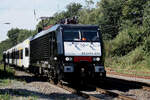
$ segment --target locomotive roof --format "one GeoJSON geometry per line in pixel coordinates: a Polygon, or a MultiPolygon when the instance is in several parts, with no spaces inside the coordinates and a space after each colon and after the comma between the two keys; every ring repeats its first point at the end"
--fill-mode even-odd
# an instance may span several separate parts
{"type": "Polygon", "coordinates": [[[39,33],[38,33],[34,36],[33,37],[31,40],[31,41],[37,38],[47,34],[50,32],[54,31],[61,25],[58,24],[53,26],[47,30],[42,31],[39,33]]]}
{"type": "Polygon", "coordinates": [[[78,24],[64,24],[60,26],[64,27],[62,28],[79,28],[77,29],[83,28],[85,28],[96,29],[100,27],[97,25],[90,25],[78,24]]]}
{"type": "Polygon", "coordinates": [[[85,29],[90,29],[88,28],[92,29],[96,29],[100,27],[97,25],[91,25],[77,24],[57,24],[53,26],[47,30],[42,31],[34,36],[33,37],[31,40],[31,41],[40,37],[49,33],[50,32],[57,30],[60,26],[61,27],[65,29],[67,29],[70,28],[68,29],[75,28],[80,29],[84,28],[85,29]]]}

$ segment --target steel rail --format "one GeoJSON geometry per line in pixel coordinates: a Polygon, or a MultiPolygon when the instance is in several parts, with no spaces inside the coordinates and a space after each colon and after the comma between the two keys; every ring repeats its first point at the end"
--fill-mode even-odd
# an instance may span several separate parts
{"type": "Polygon", "coordinates": [[[123,95],[118,93],[113,92],[103,89],[96,87],[96,91],[100,93],[109,95],[115,97],[116,97],[123,100],[136,100],[136,99],[129,97],[123,95]]]}
{"type": "Polygon", "coordinates": [[[60,83],[59,83],[56,85],[55,85],[53,81],[50,81],[50,83],[54,85],[59,87],[64,89],[72,93],[82,97],[89,100],[101,100],[101,99],[94,96],[92,96],[88,94],[75,89],[64,85],[60,83]]]}

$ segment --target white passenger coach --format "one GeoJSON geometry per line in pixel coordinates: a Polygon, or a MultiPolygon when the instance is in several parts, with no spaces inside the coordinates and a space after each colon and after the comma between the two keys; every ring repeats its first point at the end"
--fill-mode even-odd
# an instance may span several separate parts
{"type": "Polygon", "coordinates": [[[11,48],[6,51],[2,52],[7,55],[5,55],[6,57],[5,62],[10,65],[15,65],[20,67],[27,68],[29,67],[29,60],[30,62],[29,58],[30,60],[29,55],[30,43],[30,39],[32,38],[29,38],[27,39],[22,42],[11,48]]]}

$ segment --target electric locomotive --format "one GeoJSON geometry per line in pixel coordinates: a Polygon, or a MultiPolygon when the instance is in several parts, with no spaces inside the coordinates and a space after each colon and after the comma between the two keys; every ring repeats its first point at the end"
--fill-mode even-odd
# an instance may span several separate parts
{"type": "Polygon", "coordinates": [[[99,27],[96,25],[90,25],[70,24],[57,24],[46,30],[39,33],[32,38],[30,42],[30,65],[31,63],[30,70],[33,72],[37,74],[46,75],[56,83],[61,80],[77,82],[81,80],[94,79],[99,79],[106,76],[106,72],[104,66],[103,44],[99,27]]]}
{"type": "Polygon", "coordinates": [[[58,24],[52,26],[46,30],[44,30],[29,38],[15,46],[5,51],[4,54],[6,56],[4,60],[6,64],[13,65],[28,69],[31,72],[37,75],[48,76],[49,79],[54,81],[54,83],[57,83],[62,80],[75,83],[80,83],[81,81],[94,80],[99,80],[102,78],[106,77],[106,73],[104,65],[104,61],[103,44],[101,33],[99,27],[96,25],[85,25],[77,24],[76,21],[72,20],[68,23],[68,18],[67,21],[63,20],[58,24]]]}

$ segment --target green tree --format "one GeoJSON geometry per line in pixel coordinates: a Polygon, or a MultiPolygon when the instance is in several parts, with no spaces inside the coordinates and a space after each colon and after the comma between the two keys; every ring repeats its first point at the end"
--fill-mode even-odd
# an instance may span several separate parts
{"type": "Polygon", "coordinates": [[[97,4],[98,6],[98,12],[100,13],[99,16],[98,22],[99,22],[102,32],[103,35],[105,39],[112,39],[116,37],[116,36],[119,32],[121,21],[120,19],[122,15],[122,9],[124,5],[125,0],[102,0],[97,4]]]}
{"type": "Polygon", "coordinates": [[[12,40],[12,45],[16,45],[18,43],[17,40],[20,30],[17,28],[13,29],[12,29],[8,31],[7,35],[10,40],[11,42],[12,40]]]}
{"type": "Polygon", "coordinates": [[[82,5],[79,3],[70,3],[70,4],[66,6],[67,10],[66,12],[66,16],[64,17],[68,17],[77,16],[79,11],[80,9],[81,11],[82,5]]]}

